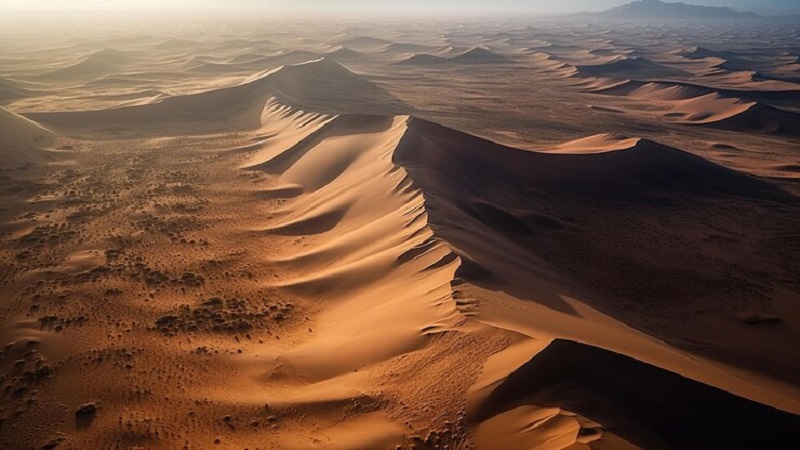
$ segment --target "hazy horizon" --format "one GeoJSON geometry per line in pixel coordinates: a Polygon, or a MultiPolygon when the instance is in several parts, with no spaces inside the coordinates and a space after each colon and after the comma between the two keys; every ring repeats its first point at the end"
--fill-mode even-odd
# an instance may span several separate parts
{"type": "MultiPolygon", "coordinates": [[[[386,1],[352,0],[342,0],[322,2],[318,0],[234,0],[223,2],[216,0],[141,0],[134,2],[113,2],[105,0],[86,0],[78,2],[67,2],[59,0],[0,0],[0,11],[84,12],[89,11],[140,11],[163,10],[202,11],[210,10],[231,12],[256,10],[264,12],[281,13],[304,12],[352,14],[355,10],[361,13],[380,13],[385,12],[415,14],[428,14],[460,12],[501,13],[515,12],[533,15],[553,15],[583,12],[596,12],[629,3],[633,0],[572,0],[565,2],[553,2],[546,0],[504,0],[489,2],[482,0],[428,0],[409,0],[401,3],[386,1]]],[[[751,11],[766,14],[800,13],[800,2],[789,0],[692,0],[685,3],[707,6],[728,7],[741,11],[751,11]]]]}

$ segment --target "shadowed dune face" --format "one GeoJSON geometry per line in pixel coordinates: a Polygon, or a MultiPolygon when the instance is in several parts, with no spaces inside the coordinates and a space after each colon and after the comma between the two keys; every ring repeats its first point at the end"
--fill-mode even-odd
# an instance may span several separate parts
{"type": "Polygon", "coordinates": [[[800,202],[798,184],[798,40],[796,26],[778,21],[711,21],[702,27],[685,23],[607,22],[593,20],[357,24],[247,21],[162,26],[148,23],[69,38],[17,26],[0,61],[0,227],[1,345],[0,448],[190,448],[574,450],[631,449],[792,448],[800,425],[800,349],[800,202]]]}
{"type": "MultiPolygon", "coordinates": [[[[800,206],[797,199],[772,185],[681,151],[647,141],[603,135],[563,145],[571,154],[536,153],[504,147],[419,119],[343,115],[309,131],[291,148],[262,150],[250,168],[278,175],[277,195],[295,186],[305,194],[291,193],[271,233],[294,235],[309,234],[323,238],[303,253],[281,261],[305,275],[284,285],[295,292],[312,297],[324,296],[333,306],[328,333],[342,326],[358,335],[371,333],[339,314],[356,310],[382,323],[396,301],[407,310],[403,317],[423,319],[414,326],[427,335],[458,328],[455,324],[469,316],[494,324],[493,315],[447,292],[465,282],[531,301],[568,316],[582,316],[563,294],[603,298],[592,306],[624,318],[624,308],[614,304],[609,292],[621,289],[630,280],[606,278],[611,287],[587,286],[584,281],[596,267],[572,277],[549,256],[539,254],[538,241],[553,233],[576,237],[575,228],[623,214],[633,229],[650,220],[647,206],[660,197],[672,215],[686,214],[680,221],[687,227],[695,206],[719,197],[738,198],[743,202],[772,203],[796,211],[800,206]],[[408,282],[408,277],[423,277],[438,286],[428,293],[445,315],[409,313],[420,297],[407,297],[405,292],[383,291],[374,280],[408,282]],[[409,247],[383,247],[397,231],[406,236],[409,247]],[[369,167],[392,174],[392,188],[377,188],[381,178],[369,167]],[[379,309],[357,305],[377,295],[384,299],[379,309]],[[548,211],[553,202],[572,216],[568,221],[548,211]],[[363,234],[374,231],[385,240],[373,240],[363,234]],[[370,196],[355,195],[359,184],[370,196]],[[596,205],[589,212],[585,206],[589,199],[596,205]],[[405,197],[414,202],[394,205],[405,197]],[[424,324],[437,316],[437,324],[424,324]]],[[[708,420],[706,414],[680,398],[668,406],[669,395],[657,401],[645,394],[621,405],[613,399],[623,395],[625,382],[608,373],[593,383],[568,388],[592,391],[583,403],[558,389],[533,384],[531,394],[551,393],[545,400],[531,400],[513,380],[529,376],[525,365],[502,384],[483,402],[475,418],[478,443],[504,419],[505,414],[525,404],[534,405],[542,419],[554,417],[545,410],[556,406],[581,415],[589,422],[571,421],[552,431],[573,444],[594,433],[591,420],[610,425],[614,437],[634,444],[697,448],[742,441],[722,433],[728,416],[708,420]],[[692,431],[663,438],[674,425],[686,430],[704,427],[710,431],[707,440],[691,441],[692,431]],[[670,413],[653,413],[644,424],[638,409],[655,402],[670,413]]],[[[552,357],[571,367],[562,354],[580,353],[572,361],[592,367],[598,357],[614,360],[597,363],[602,367],[619,367],[633,379],[643,376],[714,409],[721,407],[749,427],[742,427],[746,449],[765,427],[784,428],[794,417],[672,373],[689,369],[680,363],[665,370],[597,348],[587,347],[586,352],[560,349],[565,345],[558,340],[536,357],[549,361],[552,357]],[[764,423],[752,420],[763,416],[764,423]]],[[[413,345],[399,334],[380,334],[386,339],[366,353],[356,352],[359,358],[383,358],[399,350],[393,344],[413,345]]],[[[322,344],[308,343],[293,356],[315,372],[330,375],[331,365],[311,356],[322,344]]],[[[589,256],[583,247],[581,257],[623,260],[631,254],[604,249],[605,255],[589,256]]],[[[630,293],[631,298],[648,299],[648,308],[665,309],[653,295],[630,293]]],[[[795,437],[781,434],[762,442],[786,443],[795,437]]],[[[717,341],[719,358],[732,342],[717,341]]],[[[383,333],[397,333],[396,324],[382,326],[383,333]]],[[[341,337],[321,336],[322,342],[340,342],[341,337]]],[[[655,244],[649,252],[672,251],[655,244]]],[[[690,260],[675,260],[675,265],[690,265],[690,260]]],[[[567,373],[554,363],[554,373],[567,373]]],[[[645,239],[633,234],[628,237],[638,242],[645,239]]],[[[660,265],[649,276],[664,272],[660,265]]],[[[686,295],[667,291],[666,296],[686,295]]],[[[533,420],[525,415],[514,420],[533,420]]],[[[730,220],[718,215],[715,220],[730,220]]]]}
{"type": "MultiPolygon", "coordinates": [[[[693,381],[622,355],[571,341],[556,340],[501,383],[484,402],[478,417],[484,419],[508,414],[510,420],[519,418],[507,413],[524,409],[528,404],[542,410],[556,407],[591,418],[628,442],[642,448],[708,449],[713,448],[748,449],[763,447],[791,447],[798,438],[800,417],[784,415],[772,408],[733,396],[727,392],[693,381]]],[[[497,424],[489,422],[480,433],[490,434],[497,424]]]]}
{"type": "MultiPolygon", "coordinates": [[[[600,201],[622,202],[640,199],[648,200],[662,191],[666,194],[683,191],[709,195],[716,193],[759,196],[760,190],[778,194],[779,190],[768,184],[709,162],[686,152],[641,139],[634,143],[623,140],[622,149],[615,151],[613,142],[606,151],[587,155],[552,155],[508,148],[423,121],[415,121],[413,130],[424,136],[418,141],[410,134],[408,144],[398,148],[398,159],[411,158],[421,169],[446,176],[459,178],[459,189],[471,189],[467,180],[475,180],[470,193],[474,195],[482,189],[491,189],[494,183],[490,179],[486,186],[479,186],[487,181],[482,171],[487,167],[497,166],[501,172],[492,178],[513,185],[525,185],[522,195],[533,194],[531,200],[540,201],[549,197],[579,201],[589,199],[600,201]],[[454,154],[460,154],[459,162],[454,163],[447,159],[454,154]]],[[[494,197],[498,193],[487,192],[487,197],[494,197]]]]}
{"type": "MultiPolygon", "coordinates": [[[[409,171],[426,195],[431,223],[465,260],[460,275],[487,288],[503,290],[515,296],[543,302],[558,310],[570,311],[568,306],[549,290],[529,280],[541,278],[561,287],[562,291],[580,295],[596,308],[621,319],[652,310],[654,324],[641,329],[657,334],[656,328],[681,328],[684,337],[671,343],[694,347],[686,341],[708,333],[684,329],[686,311],[696,308],[705,314],[731,307],[744,310],[755,308],[765,299],[760,293],[771,284],[758,282],[758,272],[779,274],[778,279],[791,280],[797,271],[795,247],[780,245],[778,236],[791,235],[798,226],[799,199],[765,182],[712,163],[694,155],[648,141],[612,140],[600,137],[569,144],[572,154],[544,154],[506,148],[423,121],[413,121],[394,158],[409,171]],[[743,236],[765,236],[759,246],[741,246],[743,236]],[[737,245],[738,250],[720,248],[720,239],[737,245]],[[773,261],[755,256],[763,252],[778,258],[773,261]],[[581,145],[592,154],[575,154],[581,145]],[[647,283],[634,283],[635,279],[648,279],[647,283]],[[688,304],[672,299],[691,299],[688,304]]],[[[724,359],[744,349],[736,336],[726,336],[727,325],[716,324],[715,348],[707,354],[724,359]]],[[[755,348],[750,357],[757,358],[776,375],[796,370],[796,364],[782,359],[778,351],[770,357],[755,348]]]]}

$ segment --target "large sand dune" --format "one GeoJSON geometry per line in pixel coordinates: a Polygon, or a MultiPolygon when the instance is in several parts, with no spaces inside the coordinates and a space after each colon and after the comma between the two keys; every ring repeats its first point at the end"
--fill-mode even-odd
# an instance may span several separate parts
{"type": "Polygon", "coordinates": [[[321,58],[316,60],[289,66],[282,66],[277,69],[252,76],[233,86],[187,95],[158,98],[152,103],[109,110],[43,113],[30,113],[26,116],[56,129],[72,133],[79,133],[87,131],[102,131],[141,132],[144,128],[149,133],[204,133],[242,129],[254,129],[260,127],[261,114],[269,98],[274,97],[286,103],[322,111],[335,111],[340,103],[350,101],[349,92],[359,92],[359,106],[369,109],[370,105],[383,105],[390,102],[400,103],[384,90],[332,61],[321,58]],[[200,128],[196,127],[201,123],[205,126],[200,128]]]}
{"type": "MultiPolygon", "coordinates": [[[[545,203],[620,203],[626,209],[661,198],[665,201],[696,197],[674,207],[675,214],[687,214],[696,200],[718,195],[741,197],[741,202],[773,202],[798,210],[797,199],[763,182],[680,151],[648,141],[596,139],[569,144],[570,153],[551,155],[498,147],[486,141],[417,119],[368,116],[337,116],[303,133],[297,144],[280,151],[263,149],[248,167],[280,176],[269,197],[288,199],[268,233],[291,236],[312,235],[319,238],[300,254],[278,257],[277,262],[299,274],[281,284],[292,292],[332,303],[320,336],[291,354],[308,372],[327,377],[339,375],[344,367],[374,363],[425,344],[419,337],[451,330],[467,330],[483,322],[509,329],[538,329],[523,316],[508,323],[494,316],[495,305],[484,313],[477,298],[460,298],[457,292],[472,292],[471,284],[523,299],[534,299],[558,315],[577,315],[575,304],[564,300],[563,295],[580,295],[557,267],[526,247],[525,241],[576,225],[542,212],[545,203]],[[359,337],[372,332],[359,326],[365,318],[381,324],[379,343],[363,348],[359,337]],[[316,356],[332,345],[354,348],[350,359],[329,360],[316,356]],[[394,281],[401,286],[419,286],[423,291],[395,290],[394,281]],[[397,320],[393,302],[404,309],[403,321],[397,320]],[[384,298],[380,304],[371,303],[372,298],[384,298]]],[[[762,425],[752,423],[761,416],[759,405],[669,373],[674,371],[756,399],[795,409],[767,392],[754,392],[746,381],[702,367],[655,340],[618,347],[630,330],[605,320],[611,337],[595,339],[594,345],[627,351],[639,359],[658,361],[665,372],[637,361],[644,371],[655,371],[681,385],[669,389],[696,391],[708,409],[723,408],[749,427],[731,442],[757,438],[764,426],[786,427],[766,418],[762,425]]],[[[682,421],[680,427],[708,427],[705,414],[696,412],[691,405],[667,396],[676,418],[652,417],[653,430],[642,430],[636,399],[625,412],[595,399],[581,404],[570,403],[572,397],[557,395],[533,402],[538,408],[561,407],[596,420],[612,420],[617,437],[636,443],[661,442],[671,420],[682,421]]],[[[725,425],[730,419],[718,418],[707,442],[692,441],[689,434],[670,437],[676,446],[699,448],[726,443],[725,425]]],[[[485,406],[494,412],[475,417],[480,435],[493,427],[491,418],[504,413],[485,406]]],[[[580,421],[563,432],[575,442],[587,433],[580,421]]],[[[588,386],[606,398],[618,388],[612,383],[588,386]]],[[[550,325],[538,333],[574,336],[574,331],[550,325]]],[[[797,437],[791,434],[769,434],[775,443],[789,442],[797,437]]],[[[780,421],[798,420],[766,407],[780,421]]],[[[526,396],[517,389],[509,394],[518,402],[526,396]]],[[[645,217],[630,216],[627,220],[648,221],[645,217]]],[[[593,334],[577,334],[586,341],[593,334]]],[[[524,377],[525,370],[508,378],[524,377]]],[[[593,304],[605,310],[611,304],[593,304]]],[[[606,312],[619,315],[613,307],[606,312]]]]}

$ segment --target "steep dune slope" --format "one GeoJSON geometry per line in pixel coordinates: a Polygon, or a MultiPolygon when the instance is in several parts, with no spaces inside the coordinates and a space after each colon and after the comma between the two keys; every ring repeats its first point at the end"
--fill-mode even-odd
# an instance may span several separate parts
{"type": "Polygon", "coordinates": [[[44,149],[53,143],[55,136],[49,131],[32,121],[7,110],[0,108],[0,135],[2,139],[0,143],[0,156],[8,165],[41,161],[51,155],[44,149]]]}
{"type": "MultiPolygon", "coordinates": [[[[413,120],[410,134],[398,149],[397,158],[401,164],[408,158],[428,174],[455,178],[460,189],[467,188],[476,193],[481,189],[477,184],[487,182],[477,176],[487,167],[487,176],[498,170],[488,187],[494,189],[496,180],[504,180],[502,184],[535,190],[538,196],[565,196],[569,198],[599,198],[619,201],[643,198],[660,191],[669,192],[670,188],[682,191],[707,191],[711,189],[743,195],[764,190],[778,193],[777,189],[748,176],[720,166],[686,152],[641,139],[625,151],[609,151],[591,155],[551,155],[508,148],[421,120],[413,120]],[[441,167],[445,155],[454,159],[441,167]]],[[[486,193],[485,197],[492,197],[492,193],[486,193]]]]}
{"type": "MultiPolygon", "coordinates": [[[[500,441],[508,442],[528,433],[528,439],[516,445],[502,445],[506,449],[525,449],[536,439],[536,431],[514,432],[514,428],[528,428],[531,420],[537,427],[547,422],[548,408],[562,408],[589,418],[603,426],[583,431],[584,442],[591,442],[604,428],[623,435],[627,442],[642,448],[707,449],[711,448],[748,449],[767,447],[790,448],[800,437],[800,416],[787,415],[758,403],[746,400],[719,389],[693,381],[622,355],[571,341],[556,340],[500,384],[484,402],[479,414],[486,422],[477,429],[479,447],[482,442],[488,448],[500,441]]],[[[613,448],[628,448],[619,444],[613,448]]]]}
{"type": "MultiPolygon", "coordinates": [[[[506,148],[427,122],[415,120],[395,153],[395,161],[406,168],[427,197],[426,205],[434,228],[464,260],[459,275],[487,289],[503,291],[516,298],[533,299],[557,311],[573,313],[573,308],[558,294],[575,295],[596,308],[675,345],[743,367],[758,359],[765,373],[786,374],[800,367],[798,355],[788,358],[781,351],[765,352],[770,340],[789,346],[794,335],[791,326],[766,333],[736,321],[739,313],[757,310],[782,316],[785,305],[770,301],[767,293],[790,281],[798,270],[796,249],[779,245],[780,238],[798,227],[799,200],[767,183],[682,151],[644,140],[621,140],[623,150],[597,152],[597,143],[587,146],[591,154],[541,154],[506,148]],[[743,236],[760,236],[760,244],[743,244],[743,236]],[[733,328],[753,339],[743,346],[733,328]],[[653,317],[644,324],[633,318],[643,313],[653,317]],[[757,277],[756,272],[774,274],[768,278],[757,277]],[[768,207],[769,217],[758,212],[768,207]],[[648,282],[631,283],[631,277],[648,282]],[[687,311],[698,311],[686,318],[687,311]]],[[[797,317],[785,317],[792,324],[797,317]]]]}
{"type": "Polygon", "coordinates": [[[320,239],[302,254],[280,255],[279,262],[292,268],[297,277],[284,283],[286,287],[305,296],[324,298],[331,306],[325,314],[327,318],[315,341],[297,351],[298,364],[319,366],[320,371],[331,372],[319,346],[332,348],[341,345],[352,348],[354,357],[369,359],[361,361],[340,360],[336,365],[358,365],[419,346],[423,331],[452,326],[457,315],[454,300],[447,301],[456,258],[427,229],[421,195],[412,186],[405,173],[391,164],[391,155],[397,140],[403,135],[406,119],[402,117],[340,116],[331,120],[297,144],[255,165],[252,169],[278,174],[280,183],[275,189],[281,192],[296,185],[305,193],[288,203],[276,224],[265,231],[282,235],[313,235],[320,239]],[[377,327],[384,334],[380,345],[360,343],[359,335],[373,333],[368,328],[377,327]],[[402,322],[391,313],[397,307],[405,310],[402,322]],[[374,303],[373,298],[382,298],[382,302],[374,303]]]}
{"type": "Polygon", "coordinates": [[[405,106],[385,90],[376,84],[329,59],[323,58],[317,60],[285,67],[269,76],[269,85],[271,90],[278,99],[287,104],[320,112],[335,113],[350,111],[359,111],[365,113],[390,110],[401,110],[405,106]]]}
{"type": "MultiPolygon", "coordinates": [[[[288,407],[351,401],[365,402],[365,394],[377,399],[391,418],[402,417],[408,434],[417,435],[423,431],[445,426],[452,430],[451,442],[464,438],[465,424],[443,424],[444,418],[457,415],[472,380],[476,377],[480,367],[462,368],[470,360],[448,350],[447,341],[470,341],[470,355],[483,359],[502,347],[501,336],[490,333],[475,336],[476,326],[467,326],[451,287],[460,259],[429,229],[423,196],[405,170],[391,162],[394,150],[407,129],[408,117],[352,115],[316,116],[276,106],[264,115],[268,127],[275,127],[277,113],[294,118],[281,134],[266,140],[250,157],[245,169],[270,175],[274,183],[257,197],[280,204],[268,226],[252,232],[285,243],[267,254],[268,259],[288,275],[279,281],[279,287],[299,297],[319,304],[323,309],[313,324],[313,334],[291,350],[275,356],[283,368],[303,375],[290,391],[281,387],[281,378],[267,385],[268,404],[288,407]],[[444,377],[450,380],[421,399],[417,396],[426,382],[444,377]],[[435,402],[437,409],[424,408],[424,401],[435,402]],[[396,375],[411,370],[415,373],[410,377],[396,375]],[[420,366],[408,361],[430,361],[420,366]]],[[[362,439],[377,425],[370,419],[353,431],[353,440],[365,445],[362,439]]]]}
{"type": "MultiPolygon", "coordinates": [[[[405,351],[430,351],[430,337],[442,333],[486,333],[487,326],[540,339],[559,337],[586,341],[585,351],[602,359],[619,351],[640,371],[656,373],[675,389],[696,391],[709,410],[724,404],[736,405],[744,424],[766,411],[780,423],[796,419],[738,396],[800,411],[793,392],[782,398],[779,384],[755,389],[745,374],[696,360],[603,314],[626,318],[632,307],[624,301],[635,298],[644,307],[667,313],[643,329],[679,346],[683,344],[670,330],[683,321],[673,311],[684,307],[682,289],[705,289],[709,296],[731,294],[724,303],[705,296],[692,299],[693,308],[707,308],[712,316],[747,307],[747,299],[718,284],[703,280],[666,288],[657,275],[697,263],[712,266],[699,272],[712,279],[736,270],[739,263],[718,258],[716,244],[701,233],[707,219],[709,233],[738,213],[755,232],[775,231],[776,223],[753,224],[739,209],[750,202],[797,211],[797,200],[771,185],[676,149],[643,140],[603,135],[563,145],[556,155],[511,149],[422,120],[403,117],[343,115],[320,119],[300,114],[296,136],[271,146],[268,139],[246,167],[275,176],[277,182],[263,197],[280,200],[283,206],[265,233],[288,238],[311,236],[301,252],[279,252],[271,258],[294,275],[281,285],[303,298],[320,298],[327,306],[314,339],[282,357],[313,379],[331,386],[349,367],[358,366],[367,374],[405,351]],[[631,240],[648,241],[650,233],[671,236],[651,243],[648,262],[638,261],[600,224],[619,226],[624,221],[631,240]],[[613,279],[605,269],[656,261],[651,284],[628,286],[628,278],[613,279]],[[691,218],[709,201],[724,196],[732,208],[719,207],[700,221],[691,218]],[[610,242],[596,246],[564,245],[563,239],[604,239],[610,242]],[[674,217],[682,226],[658,225],[662,214],[674,217]],[[349,348],[348,354],[328,359],[334,345],[349,348]],[[671,248],[676,245],[691,255],[693,262],[671,248]],[[734,392],[731,396],[710,386],[734,392]]],[[[549,398],[531,400],[522,388],[496,394],[513,400],[491,399],[472,417],[480,437],[523,399],[539,411],[557,406],[581,415],[580,420],[561,415],[564,426],[552,431],[573,444],[592,431],[591,420],[614,424],[607,438],[640,443],[659,442],[659,418],[642,427],[630,419],[651,400],[638,399],[616,412],[601,400],[574,403],[573,397],[555,390],[549,398]]],[[[764,343],[726,354],[733,346],[712,319],[704,322],[705,348],[690,349],[735,365],[745,358],[764,358],[765,365],[790,370],[799,360],[776,354],[751,354],[764,343]]],[[[708,416],[691,412],[693,406],[675,401],[673,420],[683,426],[702,426],[708,416]]],[[[620,382],[609,379],[593,386],[581,379],[575,381],[603,398],[620,382]]],[[[707,443],[724,442],[723,418],[718,419],[707,443]]],[[[562,351],[557,343],[544,346],[543,358],[562,351]]],[[[758,425],[744,429],[748,438],[757,438],[758,425]]],[[[676,445],[690,442],[682,435],[672,436],[676,445]]],[[[600,375],[590,363],[583,371],[600,375]]],[[[613,370],[603,377],[625,377],[613,370]]],[[[742,323],[740,333],[748,333],[748,325],[742,323]]],[[[796,339],[790,331],[782,339],[796,339]]]]}

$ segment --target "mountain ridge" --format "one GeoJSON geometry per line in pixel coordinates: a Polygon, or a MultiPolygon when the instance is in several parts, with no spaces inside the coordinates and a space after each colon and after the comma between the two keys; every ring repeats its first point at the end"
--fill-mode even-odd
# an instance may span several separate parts
{"type": "Polygon", "coordinates": [[[578,16],[617,19],[697,19],[701,20],[716,19],[742,19],[763,17],[758,14],[751,12],[740,12],[728,7],[718,7],[689,4],[682,2],[665,2],[661,0],[637,0],[632,2],[597,13],[582,13],[578,16]]]}

